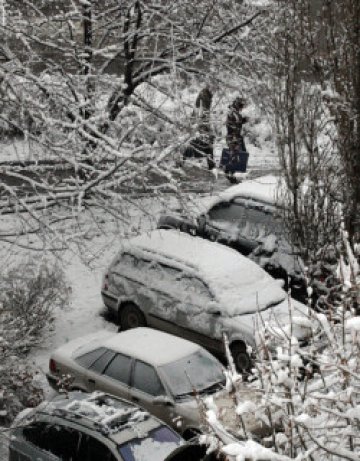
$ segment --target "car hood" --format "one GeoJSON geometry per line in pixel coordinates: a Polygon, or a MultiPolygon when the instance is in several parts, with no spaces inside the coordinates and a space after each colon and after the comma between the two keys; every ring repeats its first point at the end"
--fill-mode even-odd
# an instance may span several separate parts
{"type": "Polygon", "coordinates": [[[247,335],[251,331],[256,343],[260,340],[260,332],[266,330],[276,337],[281,338],[293,336],[300,341],[309,337],[311,333],[311,320],[307,306],[293,299],[290,302],[286,299],[280,303],[265,310],[252,314],[239,315],[232,318],[231,322],[227,322],[230,327],[231,324],[233,335],[235,330],[244,331],[247,335]]]}
{"type": "Polygon", "coordinates": [[[270,277],[264,277],[254,283],[249,283],[242,287],[241,280],[241,275],[240,273],[237,285],[229,283],[223,290],[219,283],[213,288],[216,296],[223,308],[221,309],[223,314],[228,317],[242,316],[248,314],[256,314],[257,312],[266,310],[270,307],[279,304],[286,298],[286,294],[281,287],[282,282],[278,282],[270,277]]]}

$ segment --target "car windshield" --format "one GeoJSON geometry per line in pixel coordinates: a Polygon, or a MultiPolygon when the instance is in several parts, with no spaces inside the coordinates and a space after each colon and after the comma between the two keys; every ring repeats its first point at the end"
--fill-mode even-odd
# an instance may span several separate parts
{"type": "Polygon", "coordinates": [[[179,435],[178,435],[166,426],[161,426],[149,432],[145,438],[138,437],[124,444],[119,447],[119,452],[124,460],[125,461],[162,461],[179,446],[183,443],[179,435]]]}
{"type": "Polygon", "coordinates": [[[224,230],[228,229],[229,231],[235,227],[240,232],[243,237],[247,237],[251,240],[258,240],[267,236],[273,234],[279,237],[285,238],[284,225],[279,217],[276,209],[268,205],[243,199],[238,198],[231,202],[215,205],[209,212],[209,216],[211,220],[216,222],[219,227],[224,230]]]}
{"type": "Polygon", "coordinates": [[[200,350],[188,356],[176,361],[160,367],[165,376],[174,398],[192,394],[195,389],[199,393],[208,391],[209,392],[217,390],[224,384],[225,380],[223,370],[221,365],[210,353],[200,350]]]}

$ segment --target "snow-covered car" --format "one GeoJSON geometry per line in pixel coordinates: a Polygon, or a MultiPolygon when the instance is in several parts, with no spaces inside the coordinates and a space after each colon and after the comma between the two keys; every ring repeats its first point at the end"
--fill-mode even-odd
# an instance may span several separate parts
{"type": "Polygon", "coordinates": [[[137,328],[116,334],[102,331],[69,342],[54,352],[51,357],[47,377],[50,384],[57,390],[61,376],[69,376],[72,388],[88,391],[100,390],[133,401],[164,421],[188,438],[196,432],[200,432],[200,418],[193,392],[193,388],[201,395],[217,394],[224,389],[225,379],[222,366],[218,360],[200,346],[196,344],[163,332],[147,328],[137,328]]]}
{"type": "MultiPolygon", "coordinates": [[[[185,445],[185,441],[175,432],[161,421],[130,402],[102,393],[87,394],[80,392],[72,392],[57,397],[50,401],[45,401],[36,408],[31,410],[25,410],[17,419],[11,432],[9,451],[9,461],[28,461],[32,460],[47,461],[137,461],[149,460],[154,461],[168,461],[172,459],[171,455],[178,452],[180,447],[185,445]]],[[[188,458],[199,460],[203,457],[195,458],[188,458]]]]}
{"type": "MultiPolygon", "coordinates": [[[[214,354],[224,355],[224,333],[227,335],[236,366],[239,371],[248,371],[252,365],[248,347],[256,347],[259,322],[266,325],[272,322],[285,328],[290,325],[290,314],[287,296],[280,283],[264,271],[260,266],[232,249],[220,244],[174,230],[155,230],[124,242],[121,249],[110,265],[105,274],[102,289],[102,296],[105,304],[117,317],[123,330],[141,326],[149,326],[198,343],[214,354]]],[[[307,307],[292,299],[293,311],[291,315],[298,319],[303,318],[302,325],[293,325],[293,331],[300,341],[306,339],[312,332],[305,326],[307,318],[307,307]]]]}
{"type": "Polygon", "coordinates": [[[158,228],[165,229],[176,229],[230,246],[257,263],[273,277],[283,279],[287,290],[289,279],[293,298],[305,303],[307,295],[305,280],[303,274],[303,264],[296,251],[290,244],[286,236],[285,225],[282,218],[280,200],[278,196],[279,188],[279,179],[272,175],[268,175],[230,187],[216,196],[192,217],[187,213],[176,212],[161,215],[158,222],[158,228]]]}
{"type": "MultiPolygon", "coordinates": [[[[85,391],[103,391],[134,402],[168,424],[185,438],[189,439],[202,431],[202,422],[196,397],[209,397],[225,406],[233,406],[233,401],[225,389],[225,376],[223,367],[219,361],[199,345],[172,335],[149,328],[143,327],[117,333],[106,331],[100,331],[69,342],[55,351],[50,358],[47,376],[50,385],[57,391],[65,381],[70,389],[79,389],[85,391]]],[[[256,421],[253,415],[244,415],[243,420],[248,432],[257,435],[267,433],[268,428],[260,421],[256,421]]],[[[242,384],[241,391],[246,400],[257,401],[253,393],[242,384]]],[[[236,440],[225,431],[222,439],[227,443],[236,440]]],[[[234,431],[234,423],[226,420],[227,430],[234,431]]]]}

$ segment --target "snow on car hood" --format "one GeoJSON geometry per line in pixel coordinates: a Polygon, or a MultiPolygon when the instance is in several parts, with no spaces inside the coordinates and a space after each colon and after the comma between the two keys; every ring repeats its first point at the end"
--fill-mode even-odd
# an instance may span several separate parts
{"type": "Polygon", "coordinates": [[[224,277],[219,272],[219,277],[212,279],[212,286],[215,295],[221,305],[223,314],[232,317],[239,315],[252,314],[266,309],[280,303],[285,299],[286,295],[280,284],[265,273],[260,270],[259,266],[255,265],[254,271],[252,266],[249,266],[246,274],[235,272],[228,274],[224,277]]]}
{"type": "Polygon", "coordinates": [[[236,197],[250,198],[256,200],[272,205],[279,204],[284,190],[284,185],[281,185],[280,178],[273,175],[267,175],[252,180],[246,181],[228,188],[224,191],[213,197],[211,201],[207,201],[206,204],[208,210],[218,203],[223,201],[227,202],[230,201],[236,197]]]}
{"type": "Polygon", "coordinates": [[[236,316],[231,319],[233,327],[238,325],[239,329],[251,332],[255,339],[255,343],[260,342],[261,332],[268,331],[274,338],[281,339],[294,337],[300,340],[310,337],[312,327],[312,321],[307,306],[291,298],[290,304],[287,298],[282,301],[282,302],[265,310],[260,311],[256,314],[249,314],[236,316]]]}

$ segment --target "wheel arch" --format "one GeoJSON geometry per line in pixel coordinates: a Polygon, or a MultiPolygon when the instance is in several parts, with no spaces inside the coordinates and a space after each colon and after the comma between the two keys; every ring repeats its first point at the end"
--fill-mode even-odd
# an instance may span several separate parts
{"type": "Polygon", "coordinates": [[[148,325],[148,317],[145,312],[139,305],[136,301],[127,299],[122,299],[124,300],[119,301],[117,311],[117,321],[119,326],[121,323],[121,318],[122,312],[126,306],[131,306],[136,308],[142,316],[146,325],[148,325]]]}
{"type": "Polygon", "coordinates": [[[201,434],[202,432],[199,427],[187,426],[185,429],[182,433],[182,437],[187,441],[201,434]]]}

